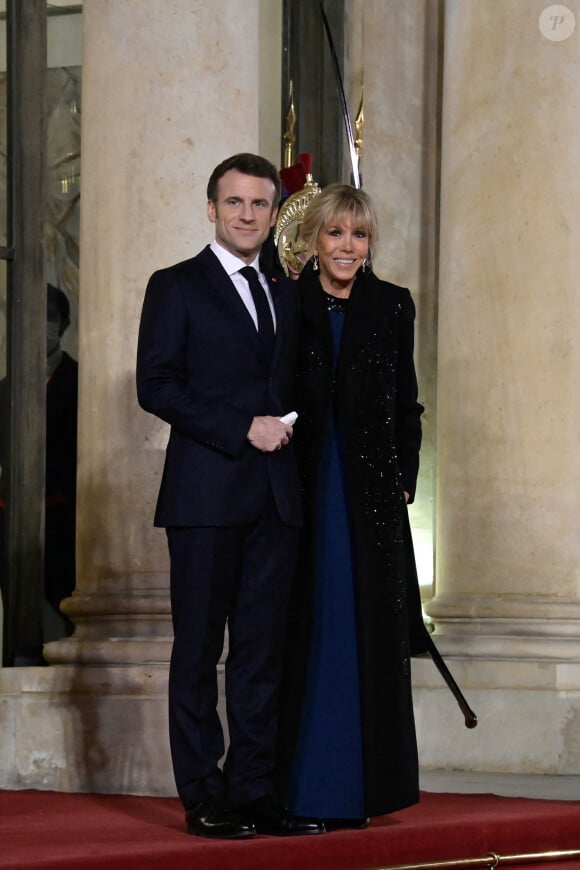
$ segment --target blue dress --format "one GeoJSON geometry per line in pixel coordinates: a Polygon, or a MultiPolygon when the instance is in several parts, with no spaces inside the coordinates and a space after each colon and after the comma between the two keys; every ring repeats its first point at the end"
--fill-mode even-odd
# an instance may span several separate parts
{"type": "MultiPolygon", "coordinates": [[[[329,819],[352,818],[361,819],[365,816],[360,699],[355,601],[350,532],[344,486],[340,444],[333,414],[331,412],[320,470],[316,525],[316,577],[314,598],[313,631],[306,686],[294,765],[289,788],[288,807],[297,814],[329,819]]],[[[344,309],[329,311],[336,364],[344,320],[344,309]]]]}

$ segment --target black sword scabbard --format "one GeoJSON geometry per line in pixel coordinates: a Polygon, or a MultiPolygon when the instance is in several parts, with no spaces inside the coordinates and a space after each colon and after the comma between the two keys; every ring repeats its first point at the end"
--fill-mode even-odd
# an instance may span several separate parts
{"type": "Polygon", "coordinates": [[[427,649],[433,661],[455,698],[464,716],[466,727],[471,729],[476,727],[478,723],[477,716],[471,708],[444,661],[430,635],[427,638],[427,649]]]}

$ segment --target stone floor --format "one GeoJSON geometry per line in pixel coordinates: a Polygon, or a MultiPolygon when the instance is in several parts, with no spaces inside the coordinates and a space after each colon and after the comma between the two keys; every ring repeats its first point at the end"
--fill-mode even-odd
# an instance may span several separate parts
{"type": "Polygon", "coordinates": [[[475,793],[489,793],[503,796],[537,798],[555,800],[571,800],[580,801],[580,776],[563,776],[502,774],[461,771],[422,770],[420,776],[420,785],[422,790],[429,792],[475,793]]]}

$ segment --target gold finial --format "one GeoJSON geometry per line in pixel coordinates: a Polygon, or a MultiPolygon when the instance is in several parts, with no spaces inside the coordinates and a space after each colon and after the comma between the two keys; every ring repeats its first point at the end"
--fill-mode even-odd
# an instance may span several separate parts
{"type": "Polygon", "coordinates": [[[355,147],[357,156],[360,160],[363,144],[364,113],[363,105],[364,95],[364,85],[361,88],[361,95],[359,107],[355,122],[356,137],[355,140],[355,147]]]}
{"type": "Polygon", "coordinates": [[[289,94],[289,101],[288,110],[286,118],[286,130],[283,137],[285,142],[284,151],[284,167],[287,168],[293,165],[294,161],[294,148],[296,140],[295,133],[296,116],[293,98],[293,83],[290,79],[289,94]]]}

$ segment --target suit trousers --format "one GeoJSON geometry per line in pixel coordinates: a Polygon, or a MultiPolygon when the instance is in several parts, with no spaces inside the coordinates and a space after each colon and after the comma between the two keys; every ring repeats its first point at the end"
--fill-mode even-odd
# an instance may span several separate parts
{"type": "Polygon", "coordinates": [[[171,600],[174,635],[169,682],[169,725],[172,759],[178,792],[186,810],[207,796],[225,796],[233,805],[273,794],[275,786],[279,709],[288,601],[295,574],[299,529],[282,524],[270,494],[258,519],[243,527],[173,527],[167,529],[171,568],[171,600]],[[225,667],[227,720],[230,746],[222,769],[218,764],[224,753],[224,735],[217,711],[217,667],[223,648],[226,623],[228,628],[229,644],[225,667]]]}

